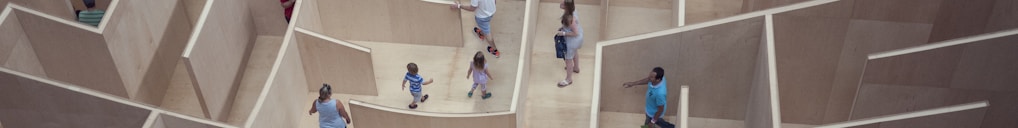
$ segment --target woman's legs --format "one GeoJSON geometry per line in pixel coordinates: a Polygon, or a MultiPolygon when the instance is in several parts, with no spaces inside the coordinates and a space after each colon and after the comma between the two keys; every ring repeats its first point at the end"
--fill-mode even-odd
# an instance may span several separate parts
{"type": "Polygon", "coordinates": [[[565,70],[567,75],[565,81],[568,81],[570,84],[572,81],[572,72],[574,69],[575,68],[574,63],[575,58],[571,59],[564,59],[564,60],[566,64],[566,70],[565,70]]]}
{"type": "Polygon", "coordinates": [[[578,65],[579,67],[579,58],[577,54],[572,60],[573,62],[573,70],[571,70],[575,73],[579,73],[579,70],[580,72],[578,65]]]}

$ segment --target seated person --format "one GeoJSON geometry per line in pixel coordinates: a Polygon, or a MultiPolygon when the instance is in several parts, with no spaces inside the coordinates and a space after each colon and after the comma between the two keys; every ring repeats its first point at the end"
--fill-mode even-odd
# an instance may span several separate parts
{"type": "Polygon", "coordinates": [[[83,0],[85,5],[88,9],[78,12],[78,21],[87,24],[94,26],[98,26],[102,19],[105,13],[103,10],[96,9],[95,6],[95,0],[83,0]]]}

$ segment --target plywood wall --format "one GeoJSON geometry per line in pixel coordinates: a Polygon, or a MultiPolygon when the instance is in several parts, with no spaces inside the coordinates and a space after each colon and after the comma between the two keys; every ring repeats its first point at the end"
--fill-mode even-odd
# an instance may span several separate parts
{"type": "Polygon", "coordinates": [[[652,68],[660,66],[664,68],[669,90],[667,114],[672,116],[676,112],[678,105],[680,85],[690,85],[690,116],[697,117],[742,120],[745,116],[746,106],[748,102],[748,93],[753,82],[756,71],[759,46],[762,38],[763,18],[759,17],[706,28],[603,47],[603,70],[600,106],[602,111],[636,113],[642,113],[647,85],[630,88],[623,88],[621,84],[644,78],[650,73],[652,68]]]}
{"type": "MultiPolygon", "coordinates": [[[[867,63],[863,80],[863,89],[870,88],[892,88],[875,91],[860,90],[857,101],[853,110],[853,119],[863,118],[872,115],[895,112],[904,112],[927,108],[944,106],[982,100],[989,100],[991,105],[985,111],[985,115],[969,115],[983,118],[970,118],[962,115],[940,116],[934,119],[905,122],[901,124],[936,124],[944,118],[955,120],[959,122],[976,122],[982,127],[1014,127],[1018,125],[1010,119],[1018,118],[1018,110],[1010,109],[1018,106],[1018,87],[1013,86],[1017,81],[1011,78],[1016,74],[1018,56],[1003,53],[1018,50],[1018,46],[1013,42],[1018,36],[1009,36],[1000,38],[941,48],[921,52],[870,60],[867,63]],[[901,104],[899,100],[910,100],[908,103],[917,105],[892,106],[899,109],[884,109],[887,104],[901,104]]],[[[945,124],[944,126],[962,126],[945,124]]]]}
{"type": "MultiPolygon", "coordinates": [[[[108,10],[108,8],[111,4],[112,0],[95,0],[95,8],[101,10],[108,10]]],[[[73,8],[73,10],[83,10],[87,9],[86,5],[84,4],[83,0],[66,0],[70,2],[73,8]]]]}
{"type": "Polygon", "coordinates": [[[771,107],[772,102],[771,94],[770,73],[768,61],[768,55],[769,55],[766,42],[766,35],[761,39],[761,43],[758,54],[755,73],[753,82],[750,88],[745,120],[744,119],[745,127],[750,128],[773,128],[772,115],[773,113],[771,107]]]}
{"type": "Polygon", "coordinates": [[[305,65],[303,69],[307,77],[307,86],[309,92],[315,92],[320,88],[322,83],[328,83],[336,88],[336,93],[364,95],[378,95],[375,79],[373,64],[370,52],[363,51],[341,44],[345,42],[334,42],[307,34],[303,32],[295,33],[297,39],[297,43],[300,47],[302,56],[301,60],[305,65]]]}
{"type": "MultiPolygon", "coordinates": [[[[324,28],[320,14],[318,0],[302,0],[301,6],[299,12],[299,17],[297,17],[296,26],[313,32],[320,33],[324,33],[325,28],[324,28]]],[[[296,14],[297,10],[294,10],[296,14]]]]}
{"type": "Polygon", "coordinates": [[[287,21],[286,21],[283,8],[278,0],[251,0],[246,2],[248,3],[250,14],[256,26],[257,35],[282,36],[285,32],[287,25],[287,21]]]}
{"type": "Polygon", "coordinates": [[[45,71],[39,61],[23,28],[16,14],[9,14],[0,24],[0,40],[4,40],[0,44],[0,66],[13,70],[26,73],[37,76],[46,77],[45,71]]]}
{"type": "Polygon", "coordinates": [[[374,108],[359,104],[351,103],[349,107],[352,121],[355,127],[382,128],[409,127],[436,128],[475,128],[479,127],[492,128],[516,128],[516,114],[497,115],[487,116],[481,116],[475,117],[471,116],[463,117],[440,117],[422,116],[404,113],[383,110],[374,108]],[[399,119],[399,123],[392,122],[392,119],[399,119]]]}
{"type": "MultiPolygon", "coordinates": [[[[307,85],[304,70],[300,49],[294,39],[290,39],[289,43],[283,46],[284,54],[278,56],[282,56],[282,61],[276,62],[278,67],[277,72],[271,79],[272,84],[267,95],[264,95],[264,101],[261,105],[261,109],[257,110],[257,115],[253,115],[250,119],[254,122],[247,127],[280,128],[289,127],[313,127],[311,126],[301,126],[302,119],[307,119],[306,110],[310,108],[302,108],[307,104],[311,103],[312,99],[306,99],[308,92],[305,85],[307,85]]],[[[335,89],[339,91],[344,89],[335,89]]]]}
{"type": "Polygon", "coordinates": [[[41,65],[49,78],[73,84],[111,94],[123,97],[128,97],[128,93],[121,78],[117,68],[115,67],[113,58],[102,35],[87,30],[22,11],[15,11],[10,15],[17,15],[24,29],[24,33],[28,36],[41,65]]]}
{"type": "Polygon", "coordinates": [[[204,10],[204,7],[207,2],[207,0],[179,0],[183,2],[185,7],[187,11],[187,17],[192,24],[195,25],[197,24],[200,16],[204,10]]]}
{"type": "Polygon", "coordinates": [[[10,3],[16,4],[32,9],[63,19],[72,21],[76,21],[76,17],[73,10],[70,2],[62,0],[9,0],[10,3]]]}
{"type": "Polygon", "coordinates": [[[0,85],[3,85],[3,89],[0,89],[0,102],[6,103],[0,105],[0,120],[4,120],[3,127],[16,128],[59,127],[142,127],[150,111],[145,109],[123,104],[86,94],[73,91],[33,79],[7,72],[0,72],[0,85]]]}
{"type": "Polygon", "coordinates": [[[242,72],[255,37],[255,28],[248,12],[247,5],[244,1],[235,1],[223,0],[221,1],[215,1],[200,33],[193,45],[190,52],[185,58],[185,62],[190,70],[193,83],[206,112],[212,119],[222,121],[226,119],[230,110],[242,72]]]}
{"type": "MultiPolygon", "coordinates": [[[[889,85],[873,84],[863,84],[859,90],[859,96],[852,112],[852,119],[859,119],[921,110],[980,101],[989,99],[993,93],[980,91],[960,90],[956,90],[944,88],[912,86],[889,85]]],[[[862,126],[860,127],[883,127],[887,128],[894,127],[909,127],[942,128],[981,127],[982,121],[986,119],[987,108],[976,109],[911,119],[905,120],[886,122],[862,126]]]]}
{"type": "MultiPolygon", "coordinates": [[[[330,12],[328,13],[320,13],[321,18],[326,35],[341,39],[362,41],[385,42],[417,44],[460,47],[464,43],[463,31],[470,28],[463,28],[460,11],[450,9],[448,5],[414,0],[328,0],[326,1],[317,1],[320,12],[330,12]]],[[[491,28],[495,29],[506,29],[504,28],[491,28]]]]}
{"type": "Polygon", "coordinates": [[[160,114],[155,121],[160,122],[158,123],[153,124],[153,128],[159,127],[160,128],[217,128],[219,127],[198,122],[187,120],[181,118],[168,115],[164,114],[160,114]]]}

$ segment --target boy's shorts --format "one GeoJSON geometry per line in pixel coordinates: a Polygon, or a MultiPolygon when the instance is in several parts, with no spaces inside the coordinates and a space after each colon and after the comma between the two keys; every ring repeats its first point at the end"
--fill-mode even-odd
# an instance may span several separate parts
{"type": "Polygon", "coordinates": [[[411,93],[413,97],[413,102],[416,103],[420,102],[422,95],[422,93],[420,92],[411,92],[411,93]]]}

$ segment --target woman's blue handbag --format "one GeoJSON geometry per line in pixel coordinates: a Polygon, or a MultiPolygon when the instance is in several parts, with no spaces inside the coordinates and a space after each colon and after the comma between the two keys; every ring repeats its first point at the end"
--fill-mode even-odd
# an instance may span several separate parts
{"type": "Polygon", "coordinates": [[[557,34],[554,38],[555,42],[556,56],[558,58],[564,58],[567,46],[566,45],[564,36],[558,35],[557,34]]]}

